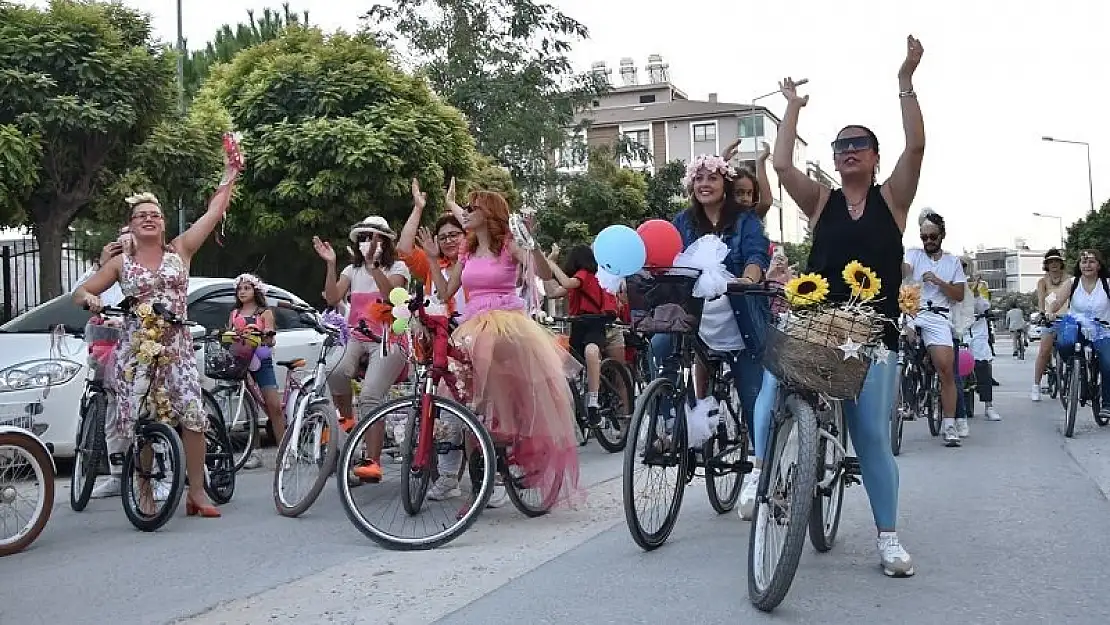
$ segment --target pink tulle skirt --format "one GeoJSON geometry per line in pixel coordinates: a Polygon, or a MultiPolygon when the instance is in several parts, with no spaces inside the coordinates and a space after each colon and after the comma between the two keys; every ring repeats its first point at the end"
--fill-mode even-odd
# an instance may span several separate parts
{"type": "Polygon", "coordinates": [[[472,403],[483,418],[496,444],[509,446],[509,462],[524,470],[526,487],[538,490],[544,502],[578,504],[585,496],[578,486],[579,472],[574,407],[567,379],[568,375],[576,375],[581,366],[557,343],[554,335],[519,311],[490,310],[473,316],[455,330],[453,339],[470,355],[472,371],[472,403]]]}

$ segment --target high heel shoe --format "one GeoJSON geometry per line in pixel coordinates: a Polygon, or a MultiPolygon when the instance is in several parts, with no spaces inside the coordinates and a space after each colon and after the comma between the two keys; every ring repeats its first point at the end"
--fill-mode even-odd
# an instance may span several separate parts
{"type": "Polygon", "coordinates": [[[199,505],[194,502],[191,497],[186,496],[186,510],[187,516],[195,516],[199,514],[202,518],[219,518],[222,516],[220,510],[214,506],[210,505],[199,505]]]}

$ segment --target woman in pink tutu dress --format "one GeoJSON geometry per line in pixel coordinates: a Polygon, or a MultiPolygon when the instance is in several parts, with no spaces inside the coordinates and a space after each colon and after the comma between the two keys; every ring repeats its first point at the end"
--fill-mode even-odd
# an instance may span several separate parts
{"type": "MultiPolygon", "coordinates": [[[[526,315],[525,305],[517,290],[518,273],[525,262],[531,260],[541,278],[550,279],[550,269],[540,251],[526,252],[514,243],[509,234],[509,206],[499,193],[484,191],[471,192],[467,206],[455,206],[452,192],[448,192],[448,205],[468,230],[468,242],[446,278],[439,271],[431,274],[441,301],[451,299],[460,287],[465,287],[470,297],[452,340],[471,356],[473,371],[473,404],[486,423],[496,444],[510,446],[510,461],[527,473],[526,487],[538,490],[545,504],[577,499],[579,472],[574,410],[567,380],[568,368],[574,361],[567,352],[556,344],[555,336],[526,315]]],[[[424,249],[433,259],[439,255],[433,239],[423,238],[424,249]]]]}

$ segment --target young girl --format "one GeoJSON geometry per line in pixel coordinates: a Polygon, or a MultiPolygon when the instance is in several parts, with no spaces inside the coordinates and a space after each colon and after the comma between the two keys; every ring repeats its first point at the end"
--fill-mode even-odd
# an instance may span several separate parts
{"type": "MultiPolygon", "coordinates": [[[[268,308],[265,296],[267,288],[260,278],[251,274],[241,274],[236,279],[236,302],[230,314],[229,326],[240,331],[250,328],[264,333],[274,331],[276,326],[273,314],[268,308]]],[[[262,393],[269,422],[276,442],[280,442],[284,434],[285,426],[277,380],[272,356],[268,355],[260,360],[261,364],[260,368],[251,374],[262,393]]],[[[250,469],[261,467],[262,461],[256,449],[243,467],[250,469]]],[[[274,336],[263,336],[262,344],[272,348],[274,344],[274,336]]]]}

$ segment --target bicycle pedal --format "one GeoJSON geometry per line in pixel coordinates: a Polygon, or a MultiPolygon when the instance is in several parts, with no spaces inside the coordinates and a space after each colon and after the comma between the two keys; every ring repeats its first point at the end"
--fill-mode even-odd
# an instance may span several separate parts
{"type": "Polygon", "coordinates": [[[860,475],[860,467],[858,459],[859,458],[847,456],[842,459],[842,465],[845,475],[846,482],[850,479],[854,478],[860,475]]]}

